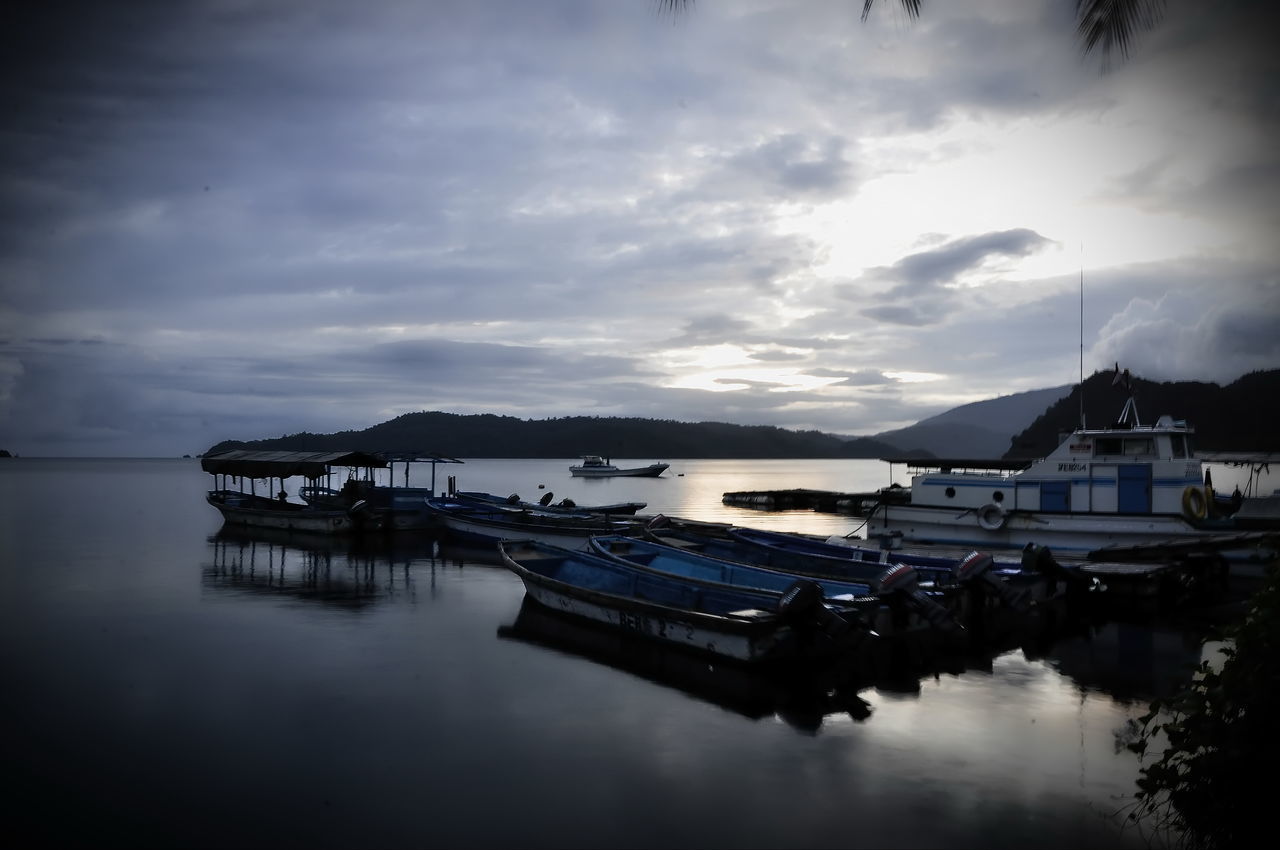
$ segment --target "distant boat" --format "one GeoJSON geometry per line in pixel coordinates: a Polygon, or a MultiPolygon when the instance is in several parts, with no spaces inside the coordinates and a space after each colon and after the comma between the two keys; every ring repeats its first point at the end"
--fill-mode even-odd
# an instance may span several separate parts
{"type": "Polygon", "coordinates": [[[642,467],[620,468],[612,464],[609,459],[596,455],[585,455],[582,459],[582,463],[570,466],[571,476],[578,477],[596,478],[605,477],[658,477],[668,468],[670,464],[659,462],[642,467]]]}

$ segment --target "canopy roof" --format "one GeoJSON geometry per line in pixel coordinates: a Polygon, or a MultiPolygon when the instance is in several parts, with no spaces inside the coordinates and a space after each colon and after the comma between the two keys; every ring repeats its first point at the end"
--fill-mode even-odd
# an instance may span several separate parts
{"type": "Polygon", "coordinates": [[[375,455],[357,451],[317,452],[260,451],[235,450],[201,458],[201,466],[203,470],[212,474],[223,474],[255,478],[303,476],[309,478],[318,478],[327,475],[333,467],[376,468],[385,468],[388,462],[375,455]]]}

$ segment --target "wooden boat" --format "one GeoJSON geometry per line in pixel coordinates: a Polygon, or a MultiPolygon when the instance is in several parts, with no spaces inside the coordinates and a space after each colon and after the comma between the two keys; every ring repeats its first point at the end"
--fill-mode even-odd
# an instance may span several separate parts
{"type": "MultiPolygon", "coordinates": [[[[889,550],[860,546],[850,541],[820,540],[800,535],[734,526],[725,533],[734,540],[766,551],[770,562],[778,565],[793,564],[797,569],[812,564],[813,557],[847,559],[866,565],[906,564],[914,567],[937,586],[953,584],[962,571],[960,564],[973,553],[963,553],[955,556],[897,549],[889,550]]],[[[1018,559],[992,557],[989,567],[969,578],[982,581],[997,598],[1015,608],[1022,608],[1030,601],[1050,598],[1071,589],[1087,590],[1091,581],[1076,567],[1058,563],[1049,549],[1030,544],[1021,551],[1018,559]]]]}
{"type": "Polygon", "coordinates": [[[531,599],[551,609],[651,639],[742,663],[757,664],[836,658],[854,649],[870,635],[855,605],[835,609],[823,601],[821,590],[801,579],[783,593],[697,582],[636,567],[619,560],[531,540],[498,543],[504,564],[521,578],[531,599]]]}
{"type": "Polygon", "coordinates": [[[425,509],[423,501],[436,493],[436,466],[441,463],[456,464],[464,461],[437,454],[414,452],[379,452],[375,456],[384,461],[388,469],[385,483],[377,483],[371,475],[349,477],[339,489],[311,484],[299,488],[299,498],[316,507],[339,509],[350,509],[352,505],[363,502],[365,510],[377,514],[381,528],[388,531],[421,531],[433,526],[433,516],[425,509]],[[416,463],[431,463],[431,486],[409,486],[410,466],[416,463]],[[396,463],[404,463],[401,485],[396,483],[396,463]]]}
{"type": "Polygon", "coordinates": [[[237,450],[201,458],[202,469],[215,477],[215,489],[206,492],[206,500],[222,514],[225,524],[331,535],[361,534],[383,529],[383,518],[367,501],[355,500],[345,506],[301,504],[289,501],[284,489],[286,480],[298,476],[305,478],[315,487],[320,479],[331,479],[337,468],[346,468],[354,474],[385,467],[387,462],[373,455],[361,452],[266,452],[237,450]],[[264,479],[267,493],[275,491],[277,478],[280,490],[273,495],[257,494],[256,482],[264,479]],[[236,482],[236,490],[228,486],[231,478],[236,482]],[[243,490],[247,481],[249,492],[243,490]]]}
{"type": "Polygon", "coordinates": [[[717,558],[645,539],[616,536],[597,536],[590,539],[590,549],[594,553],[659,573],[717,585],[782,592],[793,586],[797,580],[812,581],[829,603],[859,604],[877,632],[882,635],[927,626],[953,631],[960,628],[947,602],[958,603],[957,593],[950,593],[952,600],[946,600],[946,592],[925,593],[920,587],[917,572],[906,564],[882,567],[874,582],[852,582],[815,574],[791,573],[717,558]],[[911,623],[902,610],[906,606],[923,617],[923,622],[911,623]]]}
{"type": "Polygon", "coordinates": [[[575,477],[593,478],[612,477],[659,477],[670,465],[661,462],[642,467],[622,468],[617,467],[607,459],[597,455],[585,455],[580,464],[570,466],[571,475],[575,477]]]}
{"type": "Polygon", "coordinates": [[[504,496],[477,491],[455,491],[448,494],[456,499],[475,501],[480,503],[524,510],[540,510],[553,513],[586,514],[634,515],[647,506],[646,502],[626,502],[580,505],[567,498],[554,503],[554,494],[550,492],[541,497],[537,503],[531,503],[523,500],[516,494],[504,496]]]}
{"type": "MultiPolygon", "coordinates": [[[[1029,543],[1049,547],[1065,556],[1083,556],[1102,550],[1181,542],[1199,543],[1218,548],[1233,567],[1274,561],[1278,546],[1260,540],[1232,549],[1216,545],[1244,532],[1280,532],[1280,495],[1235,494],[1228,500],[1217,499],[1203,464],[1210,457],[1195,454],[1192,427],[1167,415],[1148,425],[1141,424],[1131,395],[1116,422],[1107,428],[1077,428],[1048,456],[1027,464],[957,459],[883,458],[887,463],[906,463],[913,472],[907,504],[879,504],[869,516],[866,536],[890,543],[920,543],[979,548],[990,551],[1020,549],[1029,543]]],[[[1234,455],[1231,462],[1263,464],[1280,459],[1273,455],[1234,455]]]]}
{"type": "Polygon", "coordinates": [[[537,509],[516,510],[446,497],[424,499],[425,508],[432,514],[437,527],[445,532],[449,538],[458,543],[491,548],[501,541],[532,539],[573,549],[585,548],[589,537],[600,534],[639,533],[642,523],[634,519],[619,519],[603,515],[564,515],[537,509]]]}
{"type": "Polygon", "coordinates": [[[1034,604],[1048,601],[1075,591],[1083,592],[1096,588],[1096,583],[1072,569],[1061,566],[1044,547],[1029,547],[1020,561],[997,560],[984,552],[982,561],[974,560],[975,551],[951,557],[896,550],[885,553],[881,550],[836,544],[805,536],[733,526],[716,533],[703,533],[678,526],[652,523],[642,532],[649,539],[723,559],[790,573],[873,583],[890,566],[900,564],[913,568],[924,588],[944,589],[963,584],[980,590],[995,604],[1023,613],[1034,604]]]}

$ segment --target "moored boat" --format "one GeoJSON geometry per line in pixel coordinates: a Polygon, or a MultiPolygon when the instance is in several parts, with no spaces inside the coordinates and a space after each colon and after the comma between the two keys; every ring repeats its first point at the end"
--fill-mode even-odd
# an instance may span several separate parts
{"type": "Polygon", "coordinates": [[[658,477],[670,466],[666,463],[659,462],[640,467],[621,468],[613,464],[609,459],[596,455],[584,455],[580,464],[570,466],[571,475],[575,477],[593,478],[614,477],[658,477]]]}
{"type": "MultiPolygon", "coordinates": [[[[907,463],[914,471],[906,504],[878,504],[868,519],[867,536],[891,548],[903,544],[930,544],[998,550],[1021,549],[1029,543],[1049,547],[1064,556],[1086,557],[1108,548],[1125,548],[1132,556],[1138,547],[1178,541],[1220,550],[1233,564],[1264,563],[1277,558],[1276,534],[1280,532],[1280,497],[1233,494],[1231,499],[1217,498],[1205,474],[1204,459],[1194,451],[1192,426],[1166,415],[1149,425],[1141,425],[1132,396],[1114,424],[1105,428],[1076,428],[1050,455],[1027,464],[964,460],[883,458],[890,463],[907,463]]],[[[1258,455],[1254,460],[1266,463],[1272,458],[1258,455]]]]}
{"type": "Polygon", "coordinates": [[[855,649],[870,633],[860,618],[857,606],[833,607],[823,601],[822,592],[803,580],[781,593],[696,582],[639,568],[591,553],[528,540],[500,542],[499,551],[506,566],[522,579],[529,597],[548,608],[661,642],[696,650],[706,654],[748,664],[836,658],[855,649]]]}
{"type": "Polygon", "coordinates": [[[614,536],[597,536],[590,539],[590,549],[597,554],[662,574],[718,585],[768,591],[783,592],[799,581],[811,581],[830,603],[857,604],[879,635],[932,626],[947,631],[958,631],[960,627],[952,611],[947,608],[948,601],[960,602],[954,588],[926,593],[920,588],[918,576],[913,568],[902,565],[883,567],[875,580],[868,582],[845,581],[817,574],[789,573],[744,563],[724,560],[649,540],[614,536]],[[921,617],[915,621],[904,615],[908,607],[921,617]]]}
{"type": "Polygon", "coordinates": [[[503,507],[444,497],[424,499],[423,504],[433,517],[435,524],[455,542],[473,546],[493,547],[501,541],[522,540],[536,540],[573,549],[585,548],[590,537],[599,534],[638,533],[644,524],[633,518],[615,518],[603,515],[565,515],[538,509],[512,510],[503,507]]]}
{"type": "Polygon", "coordinates": [[[634,515],[647,506],[647,502],[637,502],[633,501],[602,504],[590,504],[580,505],[568,498],[555,502],[553,493],[547,493],[536,503],[527,502],[514,493],[506,497],[479,491],[454,491],[448,495],[459,500],[475,501],[479,503],[523,510],[540,510],[552,513],[634,515]]]}
{"type": "Polygon", "coordinates": [[[372,470],[386,467],[386,462],[376,456],[361,452],[268,452],[235,450],[201,458],[202,469],[214,476],[216,488],[207,492],[206,500],[221,513],[225,524],[331,535],[359,534],[383,529],[382,517],[365,501],[357,500],[343,506],[327,503],[316,505],[291,502],[284,488],[286,480],[299,476],[311,482],[308,486],[319,487],[319,479],[331,480],[337,469],[346,468],[353,476],[360,473],[370,476],[372,470]],[[257,493],[256,482],[263,479],[269,496],[257,493]],[[274,493],[277,479],[281,490],[274,493]],[[234,489],[230,486],[232,479],[237,484],[234,489]],[[243,491],[246,481],[250,491],[243,491]]]}

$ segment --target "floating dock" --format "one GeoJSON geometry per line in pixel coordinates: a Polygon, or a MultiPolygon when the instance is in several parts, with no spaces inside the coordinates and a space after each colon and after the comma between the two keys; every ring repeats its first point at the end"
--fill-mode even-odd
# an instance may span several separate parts
{"type": "Polygon", "coordinates": [[[853,493],[797,488],[782,490],[748,491],[725,492],[722,497],[722,502],[727,505],[764,510],[806,510],[864,516],[888,495],[892,499],[900,493],[904,502],[909,492],[906,488],[893,488],[883,491],[853,493]]]}

